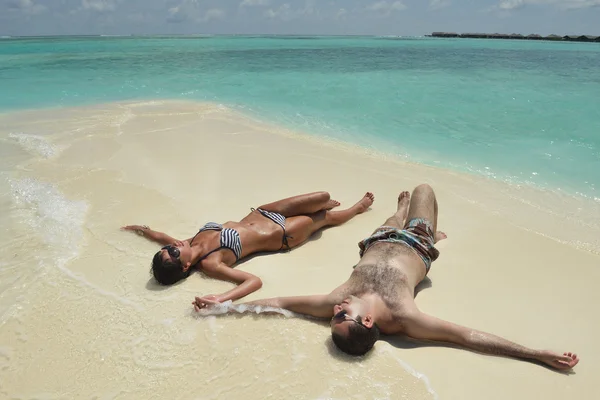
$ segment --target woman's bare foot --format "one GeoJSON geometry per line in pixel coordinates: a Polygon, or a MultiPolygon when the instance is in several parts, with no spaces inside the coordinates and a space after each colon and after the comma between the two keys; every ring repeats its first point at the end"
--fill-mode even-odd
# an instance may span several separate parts
{"type": "Polygon", "coordinates": [[[436,243],[442,240],[447,238],[447,236],[444,232],[440,231],[437,231],[435,235],[435,243],[436,243]]]}
{"type": "Polygon", "coordinates": [[[336,207],[340,206],[340,202],[339,202],[336,200],[330,199],[323,208],[323,210],[330,210],[336,207]]]}
{"type": "Polygon", "coordinates": [[[360,214],[364,212],[373,204],[374,200],[374,196],[371,192],[367,192],[361,200],[355,204],[355,206],[358,210],[358,214],[360,214]]]}

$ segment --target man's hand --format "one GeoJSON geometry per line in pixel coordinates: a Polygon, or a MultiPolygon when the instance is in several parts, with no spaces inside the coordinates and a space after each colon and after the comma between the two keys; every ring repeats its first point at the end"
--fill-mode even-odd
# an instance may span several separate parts
{"type": "Polygon", "coordinates": [[[574,353],[566,352],[562,354],[549,351],[543,351],[538,360],[556,369],[563,370],[567,370],[572,368],[578,364],[579,360],[578,356],[574,353]]]}
{"type": "Polygon", "coordinates": [[[198,297],[196,296],[194,301],[192,303],[194,306],[195,311],[199,312],[203,309],[205,308],[209,308],[214,305],[220,304],[220,302],[217,295],[206,295],[208,296],[198,297]]]}

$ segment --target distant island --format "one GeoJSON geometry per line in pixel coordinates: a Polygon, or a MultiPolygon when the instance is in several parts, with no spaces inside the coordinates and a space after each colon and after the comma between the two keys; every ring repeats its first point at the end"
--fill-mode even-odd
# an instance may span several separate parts
{"type": "Polygon", "coordinates": [[[553,34],[547,36],[543,36],[536,34],[525,35],[517,34],[503,34],[495,33],[491,34],[487,33],[465,33],[461,34],[450,32],[434,32],[430,35],[425,35],[429,37],[452,38],[463,38],[486,39],[501,39],[524,40],[537,40],[560,41],[583,42],[596,42],[600,43],[600,36],[584,35],[571,35],[561,36],[553,34]]]}

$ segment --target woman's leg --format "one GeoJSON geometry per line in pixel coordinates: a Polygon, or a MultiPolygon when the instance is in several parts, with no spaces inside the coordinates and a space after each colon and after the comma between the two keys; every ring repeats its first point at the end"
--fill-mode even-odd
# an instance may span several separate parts
{"type": "Polygon", "coordinates": [[[288,198],[264,205],[258,207],[264,210],[281,214],[286,218],[306,214],[312,214],[322,210],[329,210],[340,205],[339,202],[330,199],[330,194],[327,192],[315,192],[288,198]]]}
{"type": "Polygon", "coordinates": [[[336,211],[324,210],[308,215],[303,215],[291,217],[286,220],[286,234],[289,236],[288,240],[289,248],[293,248],[305,242],[313,233],[322,228],[329,226],[338,226],[350,220],[355,216],[364,212],[370,207],[374,200],[373,193],[366,193],[362,199],[353,206],[345,210],[336,211]]]}

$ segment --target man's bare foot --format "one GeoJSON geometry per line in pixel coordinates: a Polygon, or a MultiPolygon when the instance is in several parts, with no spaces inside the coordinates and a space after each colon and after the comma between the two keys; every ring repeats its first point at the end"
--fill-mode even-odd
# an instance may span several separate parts
{"type": "Polygon", "coordinates": [[[402,220],[404,225],[408,213],[410,201],[410,194],[408,191],[404,191],[399,194],[398,199],[397,211],[396,215],[400,217],[402,220]]]}
{"type": "Polygon", "coordinates": [[[339,202],[336,200],[330,199],[323,208],[323,210],[330,210],[336,207],[340,206],[340,202],[339,202]]]}
{"type": "Polygon", "coordinates": [[[441,231],[437,231],[435,235],[435,243],[436,243],[442,240],[447,238],[447,234],[441,231]]]}
{"type": "Polygon", "coordinates": [[[371,192],[367,192],[364,196],[360,201],[356,203],[354,207],[358,207],[358,214],[360,214],[366,211],[373,203],[375,199],[373,194],[371,192]]]}

